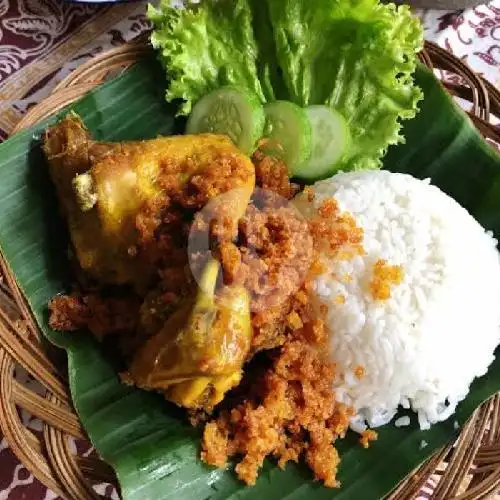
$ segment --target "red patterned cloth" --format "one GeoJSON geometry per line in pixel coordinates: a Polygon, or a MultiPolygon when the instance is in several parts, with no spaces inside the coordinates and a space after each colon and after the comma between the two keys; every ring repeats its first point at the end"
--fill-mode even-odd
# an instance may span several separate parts
{"type": "MultiPolygon", "coordinates": [[[[25,111],[48,95],[57,83],[79,65],[98,53],[136,37],[149,27],[144,15],[145,6],[144,2],[123,4],[116,6],[99,6],[88,4],[65,3],[58,0],[0,0],[0,141],[6,138],[25,111]]],[[[418,12],[424,22],[426,38],[435,41],[452,52],[495,85],[500,88],[500,0],[469,10],[452,12],[427,10],[418,12]]],[[[6,441],[0,431],[0,500],[52,500],[59,497],[39,483],[11,452],[6,441]]],[[[36,434],[42,432],[42,423],[22,410],[21,420],[36,434]]],[[[113,498],[118,498],[116,492],[109,484],[96,487],[97,493],[113,498]]],[[[37,383],[18,370],[17,377],[21,382],[32,386],[37,383]]],[[[433,483],[432,478],[421,493],[420,498],[429,498],[433,483]]],[[[81,443],[74,443],[80,453],[88,454],[93,451],[81,443]]],[[[449,79],[457,78],[446,74],[449,79]]]]}
{"type": "Polygon", "coordinates": [[[145,2],[125,3],[111,7],[83,3],[79,4],[54,0],[0,0],[0,140],[7,137],[26,109],[39,102],[50,93],[56,83],[66,76],[79,65],[95,55],[134,38],[149,27],[144,15],[145,9],[145,2]]]}
{"type": "MultiPolygon", "coordinates": [[[[477,73],[481,75],[500,89],[500,1],[496,0],[486,5],[482,5],[470,10],[450,12],[430,11],[420,11],[425,27],[425,35],[427,39],[435,41],[454,54],[468,65],[477,73]]],[[[455,78],[454,82],[460,83],[455,78]]]]}

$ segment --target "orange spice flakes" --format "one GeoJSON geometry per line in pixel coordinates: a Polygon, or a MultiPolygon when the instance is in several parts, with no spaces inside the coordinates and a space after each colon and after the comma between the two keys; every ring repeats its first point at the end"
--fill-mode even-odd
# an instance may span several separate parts
{"type": "Polygon", "coordinates": [[[229,285],[235,283],[237,280],[240,268],[242,263],[241,254],[237,246],[231,242],[222,242],[216,249],[215,254],[222,265],[222,268],[224,284],[229,285]]]}
{"type": "Polygon", "coordinates": [[[345,304],[346,300],[345,296],[341,294],[339,294],[335,297],[334,302],[334,304],[338,305],[342,305],[345,304]]]}
{"type": "Polygon", "coordinates": [[[354,376],[355,375],[357,379],[361,379],[364,375],[365,374],[365,370],[363,366],[359,365],[355,368],[354,372],[354,376]]]}
{"type": "Polygon", "coordinates": [[[300,289],[295,295],[295,297],[294,297],[296,301],[303,305],[305,305],[309,302],[309,298],[307,294],[304,290],[300,289]]]}
{"type": "Polygon", "coordinates": [[[295,330],[305,319],[305,311],[308,307],[309,298],[307,280],[313,257],[313,244],[306,221],[290,206],[282,206],[282,197],[267,196],[248,207],[246,213],[239,222],[239,251],[241,255],[241,264],[238,269],[238,279],[243,281],[252,298],[251,304],[253,333],[252,346],[253,352],[275,348],[283,344],[290,330],[295,330]],[[300,318],[293,315],[288,317],[294,310],[300,318]]]}
{"type": "Polygon", "coordinates": [[[328,332],[326,327],[324,321],[320,319],[316,319],[310,323],[312,331],[313,337],[312,343],[324,346],[328,339],[328,332]]]}
{"type": "Polygon", "coordinates": [[[256,185],[262,189],[269,190],[289,200],[292,199],[299,190],[299,186],[290,182],[287,166],[283,161],[275,157],[264,154],[261,149],[268,141],[259,141],[258,148],[252,156],[252,160],[255,167],[256,185]]]}
{"type": "Polygon", "coordinates": [[[303,325],[303,324],[302,320],[299,315],[296,311],[292,311],[287,317],[287,322],[289,327],[293,330],[300,329],[303,325]]]}
{"type": "MultiPolygon", "coordinates": [[[[283,208],[272,207],[269,214],[258,206],[250,207],[240,224],[240,240],[258,250],[259,262],[267,269],[266,277],[275,263],[290,263],[290,277],[294,276],[300,262],[308,263],[302,286],[296,291],[288,287],[287,299],[280,304],[269,301],[277,293],[272,286],[269,294],[260,283],[248,287],[254,293],[252,323],[254,330],[253,348],[255,352],[264,349],[274,348],[266,365],[258,367],[258,373],[247,372],[241,386],[243,393],[223,402],[218,414],[204,426],[201,458],[208,464],[223,468],[231,457],[237,460],[235,471],[239,479],[250,485],[254,485],[266,457],[274,457],[279,467],[284,467],[287,462],[303,460],[308,464],[315,478],[329,487],[340,487],[336,477],[340,458],[335,447],[336,440],[345,436],[354,410],[336,401],[333,385],[341,376],[329,356],[329,333],[325,320],[329,310],[328,303],[317,307],[309,301],[314,278],[331,270],[327,261],[334,262],[342,255],[353,257],[365,253],[362,246],[363,232],[351,215],[341,212],[334,198],[323,201],[315,214],[306,220],[296,220],[292,213],[285,213],[283,208]],[[303,251],[300,235],[304,233],[303,222],[310,237],[311,253],[303,251]],[[282,224],[276,219],[278,212],[294,226],[288,224],[285,232],[276,231],[282,224]]],[[[252,278],[259,276],[258,268],[242,248],[242,264],[249,269],[247,284],[252,284],[252,278]]],[[[280,276],[272,284],[286,291],[288,281],[280,276]]],[[[266,179],[261,185],[271,181],[266,173],[267,165],[261,162],[259,175],[266,179]]],[[[315,193],[306,187],[305,194],[312,203],[315,193]]],[[[345,302],[346,298],[341,294],[337,298],[339,303],[345,302]]],[[[370,433],[364,437],[367,442],[375,437],[370,433]]]]}
{"type": "Polygon", "coordinates": [[[202,446],[201,459],[205,462],[219,468],[225,468],[228,456],[228,431],[218,422],[210,422],[205,425],[202,441],[202,446]]]}
{"type": "Polygon", "coordinates": [[[339,213],[339,209],[338,204],[336,200],[332,198],[326,198],[321,204],[317,211],[321,218],[328,218],[333,216],[339,213]]]}
{"type": "Polygon", "coordinates": [[[317,213],[309,219],[309,229],[314,241],[315,250],[329,257],[345,259],[346,260],[365,253],[362,244],[364,234],[362,228],[358,227],[356,222],[353,216],[345,212],[341,212],[337,202],[334,198],[324,199],[316,211],[317,213]]]}
{"type": "Polygon", "coordinates": [[[75,293],[71,295],[56,296],[49,303],[49,309],[50,313],[49,324],[52,328],[62,331],[74,331],[87,329],[99,339],[107,335],[131,334],[136,328],[140,304],[138,300],[132,297],[120,298],[103,298],[98,293],[93,293],[84,295],[75,293]]]}
{"type": "Polygon", "coordinates": [[[304,194],[306,195],[308,202],[313,202],[315,198],[315,194],[311,187],[310,186],[306,186],[303,191],[304,194]]]}
{"type": "Polygon", "coordinates": [[[205,426],[202,447],[202,459],[212,465],[223,467],[229,458],[236,456],[241,458],[235,469],[239,479],[250,485],[255,484],[260,469],[266,456],[274,456],[282,469],[288,461],[297,462],[303,457],[313,472],[315,479],[323,481],[326,487],[339,487],[336,475],[340,458],[334,445],[336,439],[345,436],[353,410],[336,402],[332,384],[336,376],[335,365],[328,361],[326,349],[327,334],[322,320],[308,323],[284,344],[274,358],[272,367],[266,370],[260,378],[251,384],[253,391],[245,401],[230,409],[223,410],[218,418],[205,426]]]}
{"type": "Polygon", "coordinates": [[[326,268],[324,264],[318,259],[314,259],[309,269],[309,278],[313,278],[322,274],[326,271],[326,268]]]}
{"type": "Polygon", "coordinates": [[[391,286],[401,284],[404,276],[403,270],[401,266],[388,265],[386,261],[380,258],[374,265],[373,270],[373,277],[369,285],[371,294],[375,300],[388,300],[391,296],[391,286]]]}
{"type": "Polygon", "coordinates": [[[370,442],[378,439],[378,435],[376,431],[369,429],[367,430],[366,430],[361,434],[360,443],[364,448],[368,448],[370,446],[370,442]]]}

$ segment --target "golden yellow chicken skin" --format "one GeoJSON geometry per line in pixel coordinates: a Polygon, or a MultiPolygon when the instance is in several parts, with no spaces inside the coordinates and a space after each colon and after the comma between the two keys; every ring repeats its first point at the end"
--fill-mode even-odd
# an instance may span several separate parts
{"type": "MultiPolygon", "coordinates": [[[[210,217],[229,219],[234,229],[245,212],[255,185],[254,165],[226,137],[210,135],[169,137],[145,141],[114,144],[94,142],[80,119],[72,113],[45,133],[44,147],[50,166],[51,176],[57,189],[63,215],[67,219],[75,252],[82,269],[102,284],[124,284],[145,285],[144,292],[148,289],[148,279],[156,270],[152,260],[140,254],[140,239],[155,237],[146,217],[139,219],[152,206],[159,211],[171,208],[169,204],[176,203],[175,210],[196,212],[210,202],[210,217]]],[[[156,313],[148,319],[141,316],[138,328],[151,337],[134,356],[126,380],[143,388],[162,392],[170,400],[184,407],[210,409],[223,399],[225,393],[240,382],[243,365],[249,354],[252,338],[249,292],[239,285],[227,286],[215,293],[221,265],[210,257],[201,274],[201,287],[197,293],[183,300],[164,316],[156,313]]],[[[147,294],[144,309],[149,310],[156,294],[154,289],[147,294]]]]}
{"type": "Polygon", "coordinates": [[[154,264],[140,250],[138,244],[141,236],[137,228],[136,220],[144,206],[157,198],[167,204],[170,195],[189,208],[196,208],[221,192],[243,186],[251,192],[255,181],[255,171],[250,159],[241,153],[227,137],[212,135],[162,137],[150,140],[110,144],[92,141],[86,128],[77,115],[71,114],[46,131],[43,147],[49,162],[51,175],[57,190],[63,214],[68,223],[72,241],[79,264],[84,271],[102,284],[127,284],[144,285],[154,273],[154,264]],[[203,178],[204,173],[221,171],[237,172],[237,176],[229,175],[226,184],[214,186],[193,183],[199,192],[196,198],[182,197],[183,188],[198,177],[203,178]]]}
{"type": "Polygon", "coordinates": [[[242,367],[250,351],[252,335],[249,293],[243,286],[235,285],[224,288],[216,296],[215,288],[220,266],[216,260],[210,259],[204,270],[199,290],[196,296],[185,300],[165,323],[161,330],[140,349],[130,367],[128,375],[129,381],[140,387],[164,392],[166,398],[183,407],[209,410],[222,400],[226,392],[240,382],[242,375],[242,367]]]}
{"type": "MultiPolygon", "coordinates": [[[[241,381],[243,364],[248,358],[251,349],[253,332],[250,309],[251,298],[249,292],[241,284],[236,283],[216,289],[222,266],[211,256],[204,265],[198,282],[199,288],[197,292],[181,302],[155,335],[143,345],[132,361],[127,377],[128,381],[140,387],[163,392],[166,398],[183,407],[209,411],[224,398],[225,393],[241,381]]],[[[228,222],[229,234],[235,234],[238,222],[245,213],[253,191],[253,182],[248,182],[241,187],[230,191],[205,207],[204,216],[210,220],[228,222]]],[[[144,327],[148,329],[159,322],[146,314],[144,327]]],[[[144,303],[152,305],[149,296],[144,303]]],[[[158,310],[157,306],[153,306],[154,311],[158,310]]]]}

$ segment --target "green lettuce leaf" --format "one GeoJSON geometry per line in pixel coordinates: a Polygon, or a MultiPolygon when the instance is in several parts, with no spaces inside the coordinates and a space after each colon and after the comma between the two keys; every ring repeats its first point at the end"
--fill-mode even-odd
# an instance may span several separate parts
{"type": "Polygon", "coordinates": [[[254,91],[264,102],[279,99],[290,100],[300,105],[327,104],[341,112],[351,127],[353,146],[335,169],[349,170],[381,167],[381,159],[389,145],[403,142],[399,120],[414,117],[422,94],[413,79],[418,53],[424,44],[422,26],[406,6],[384,5],[375,0],[203,0],[199,3],[186,2],[183,10],[173,7],[170,0],[162,0],[158,8],[149,7],[149,16],[153,23],[152,44],[159,50],[160,58],[168,74],[167,100],[183,99],[180,114],[188,114],[193,104],[206,93],[224,84],[236,85],[254,91]]]}
{"type": "Polygon", "coordinates": [[[414,85],[413,75],[416,65],[416,54],[423,46],[423,35],[420,22],[412,16],[407,6],[382,5],[376,0],[268,0],[281,68],[290,68],[283,72],[292,101],[302,106],[314,104],[326,104],[340,111],[349,123],[354,144],[338,169],[356,169],[379,168],[381,164],[380,160],[389,145],[402,142],[398,118],[409,119],[415,117],[418,101],[423,97],[420,89],[414,85]]]}
{"type": "Polygon", "coordinates": [[[247,0],[219,0],[210,8],[196,4],[189,4],[189,8],[183,9],[173,6],[169,0],[162,2],[159,8],[148,5],[148,16],[155,28],[151,36],[151,44],[160,51],[160,59],[168,73],[169,83],[166,96],[168,101],[179,99],[183,100],[178,113],[188,115],[194,103],[210,91],[225,85],[234,85],[249,89],[264,101],[265,97],[258,75],[256,62],[258,50],[252,27],[252,17],[247,0]]]}

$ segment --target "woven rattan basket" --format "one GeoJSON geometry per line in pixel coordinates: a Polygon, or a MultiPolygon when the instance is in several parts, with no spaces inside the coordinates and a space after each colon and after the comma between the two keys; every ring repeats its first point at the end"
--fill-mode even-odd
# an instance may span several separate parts
{"type": "MultiPolygon", "coordinates": [[[[73,499],[99,498],[92,486],[101,483],[115,483],[114,472],[97,456],[79,455],[72,444],[73,438],[85,439],[85,434],[72,407],[65,378],[64,362],[59,368],[42,343],[40,334],[13,276],[0,256],[0,322],[0,423],[3,434],[22,463],[44,484],[62,497],[73,499]],[[18,381],[15,374],[19,367],[23,368],[45,388],[45,396],[41,396],[18,381]],[[37,434],[24,426],[20,417],[21,408],[42,419],[44,426],[43,433],[37,434]]],[[[432,476],[435,485],[432,499],[475,499],[488,497],[500,489],[500,395],[496,395],[480,407],[465,426],[457,442],[440,451],[394,491],[391,495],[391,499],[408,499],[414,497],[432,476]]],[[[29,111],[17,126],[15,131],[33,125],[76,100],[99,83],[132,64],[150,49],[142,42],[128,44],[97,57],[80,67],[60,83],[49,98],[29,111]]],[[[500,130],[488,123],[491,113],[500,118],[500,92],[457,59],[433,43],[427,43],[421,58],[424,63],[459,77],[452,79],[463,84],[444,84],[451,93],[471,102],[471,117],[482,134],[492,141],[500,142],[500,130]]]]}

